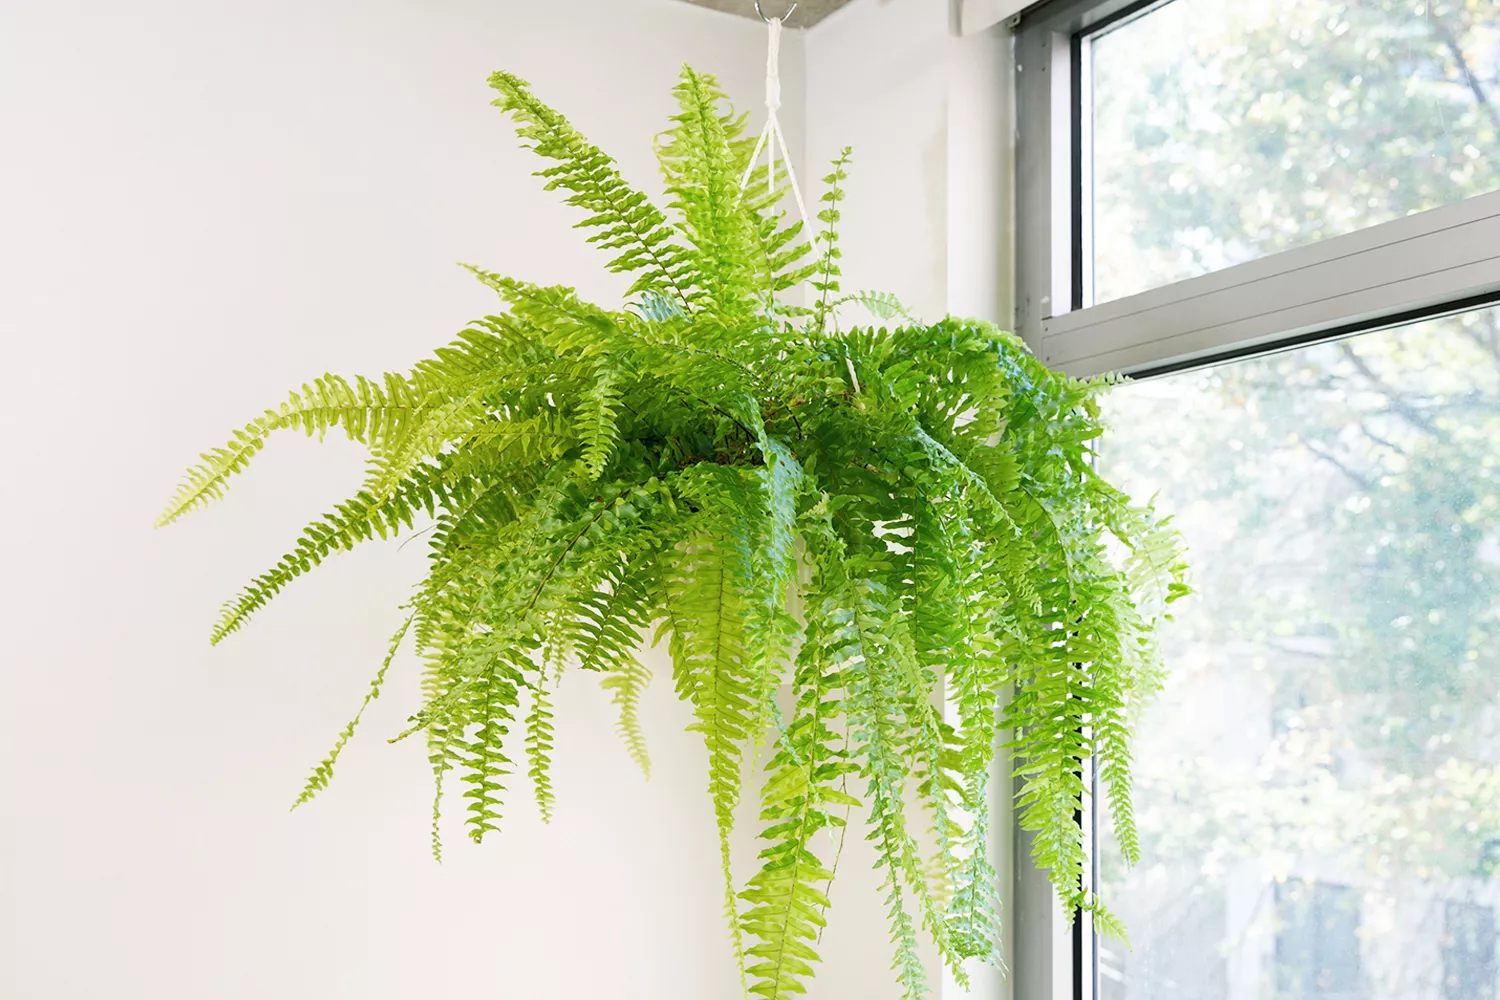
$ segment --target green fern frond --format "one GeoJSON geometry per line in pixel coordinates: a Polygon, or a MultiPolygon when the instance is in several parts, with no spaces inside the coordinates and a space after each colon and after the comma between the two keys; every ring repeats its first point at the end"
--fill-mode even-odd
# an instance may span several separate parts
{"type": "Polygon", "coordinates": [[[278,410],[270,410],[238,431],[226,446],[202,454],[202,463],[189,469],[185,480],[156,523],[161,527],[223,495],[227,479],[244,469],[272,432],[284,429],[302,429],[308,436],[321,435],[334,428],[343,428],[351,439],[374,445],[379,443],[382,430],[388,434],[409,417],[416,403],[400,376],[390,375],[384,388],[361,377],[352,384],[339,376],[327,375],[291,394],[278,410]]]}
{"type": "Polygon", "coordinates": [[[650,670],[632,659],[611,669],[601,682],[601,688],[612,692],[612,701],[620,711],[617,727],[631,757],[648,781],[651,773],[651,763],[648,745],[638,716],[641,697],[653,678],[650,670]]]}
{"type": "MultiPolygon", "coordinates": [[[[647,584],[660,548],[655,543],[642,547],[634,556],[633,563],[606,577],[607,587],[582,596],[574,611],[576,624],[575,653],[581,669],[603,673],[601,688],[610,692],[619,713],[617,728],[632,758],[649,781],[651,766],[650,755],[638,715],[640,700],[652,677],[651,671],[639,662],[637,652],[657,607],[647,584]]],[[[671,537],[669,529],[661,531],[661,538],[671,537]]]]}
{"type": "Polygon", "coordinates": [[[890,320],[898,317],[907,320],[914,319],[907,307],[894,294],[876,291],[863,291],[844,296],[831,303],[829,308],[834,310],[843,305],[852,303],[863,307],[878,320],[890,320]]]}
{"type": "Polygon", "coordinates": [[[623,251],[608,264],[611,271],[642,271],[630,293],[652,290],[688,304],[686,286],[695,265],[689,253],[673,241],[667,217],[642,194],[628,186],[615,168],[613,159],[588,142],[561,115],[535,98],[528,84],[512,74],[497,71],[490,79],[490,86],[501,94],[493,103],[512,116],[518,126],[517,133],[538,154],[558,163],[537,173],[547,181],[547,190],[561,189],[570,192],[567,202],[590,213],[578,226],[599,230],[588,239],[605,249],[623,251]]]}
{"type": "Polygon", "coordinates": [[[743,971],[743,949],[730,854],[730,837],[741,790],[741,766],[747,745],[751,742],[757,692],[745,630],[748,608],[745,586],[753,580],[753,527],[744,523],[753,507],[740,471],[726,465],[699,466],[680,478],[678,488],[683,500],[699,506],[699,535],[679,548],[673,560],[667,587],[672,614],[674,678],[679,696],[694,705],[695,723],[689,728],[702,734],[709,754],[709,788],[719,835],[722,872],[725,880],[725,913],[731,925],[737,962],[743,971]]]}
{"type": "MultiPolygon", "coordinates": [[[[748,189],[742,193],[741,181],[755,142],[744,135],[745,117],[728,108],[728,100],[714,77],[685,68],[675,92],[680,110],[657,150],[682,235],[696,251],[699,322],[711,316],[722,320],[759,312],[772,315],[784,310],[776,294],[796,286],[811,273],[811,268],[797,266],[811,249],[807,241],[798,241],[802,224],[784,225],[776,209],[780,193],[766,193],[766,167],[752,172],[748,189]]],[[[726,333],[738,332],[732,324],[722,326],[726,333]]]]}
{"type": "Polygon", "coordinates": [[[446,463],[422,466],[400,483],[395,491],[382,499],[366,488],[305,528],[294,549],[269,570],[253,579],[240,594],[226,604],[209,640],[214,645],[243,626],[248,618],[292,581],[320,564],[331,552],[351,550],[360,543],[375,538],[388,539],[403,529],[412,527],[417,516],[425,512],[430,517],[439,506],[462,501],[471,484],[466,482],[450,486],[446,479],[446,463]]]}
{"type": "MultiPolygon", "coordinates": [[[[291,393],[284,403],[238,430],[227,445],[203,454],[201,464],[191,467],[183,483],[156,522],[158,528],[222,496],[229,478],[243,470],[273,432],[284,430],[300,430],[310,437],[341,429],[349,439],[364,444],[377,454],[401,452],[411,434],[425,429],[424,440],[433,445],[428,454],[434,454],[451,425],[442,421],[436,428],[422,424],[435,411],[448,406],[447,416],[454,418],[453,396],[458,388],[473,391],[472,387],[452,378],[451,367],[455,361],[466,362],[483,342],[477,331],[465,331],[457,343],[421,365],[408,378],[389,372],[379,382],[360,376],[351,381],[329,373],[291,393]]],[[[472,405],[477,397],[470,395],[464,402],[472,405]]]]}
{"type": "Polygon", "coordinates": [[[847,178],[846,168],[852,159],[852,149],[845,146],[833,163],[831,172],[822,179],[827,188],[820,200],[826,206],[817,213],[817,220],[824,225],[817,238],[822,247],[810,284],[818,296],[811,325],[819,333],[826,331],[840,287],[841,268],[838,262],[842,256],[839,244],[840,205],[845,193],[842,184],[847,178]]]}
{"type": "Polygon", "coordinates": [[[155,523],[157,527],[166,526],[185,514],[223,497],[226,479],[246,468],[251,458],[263,447],[267,433],[258,420],[237,431],[227,446],[210,450],[201,455],[201,464],[188,468],[184,481],[155,523]]]}
{"type": "Polygon", "coordinates": [[[333,775],[334,768],[343,748],[354,733],[367,707],[378,698],[387,672],[415,617],[411,615],[392,638],[387,654],[371,683],[368,692],[355,715],[341,732],[326,758],[318,764],[291,808],[295,810],[299,806],[311,801],[317,794],[326,788],[333,775]]]}
{"type": "Polygon", "coordinates": [[[535,797],[544,822],[550,822],[555,806],[555,797],[550,777],[551,753],[554,746],[555,736],[552,720],[553,716],[544,678],[539,678],[531,687],[532,707],[525,720],[527,757],[530,762],[528,774],[533,783],[535,797]]]}
{"type": "Polygon", "coordinates": [[[618,432],[616,420],[621,398],[613,370],[605,363],[597,368],[597,382],[583,395],[577,420],[583,451],[583,461],[591,478],[598,478],[603,471],[613,450],[618,432]]]}
{"type": "MultiPolygon", "coordinates": [[[[840,788],[846,775],[857,771],[832,726],[841,713],[840,675],[830,670],[826,659],[830,638],[821,628],[822,617],[814,614],[797,660],[795,713],[789,726],[778,723],[777,749],[766,768],[768,776],[761,792],[761,820],[767,824],[760,837],[769,844],[761,853],[764,864],[740,896],[751,908],[742,916],[744,934],[760,939],[747,953],[754,962],[746,971],[753,980],[749,992],[773,1000],[804,992],[819,957],[814,949],[830,900],[818,884],[831,882],[834,875],[813,850],[814,838],[821,830],[844,826],[845,820],[834,808],[859,804],[840,788]]],[[[837,599],[819,588],[829,583],[826,577],[814,581],[809,601],[826,602],[837,599]]]]}
{"type": "Polygon", "coordinates": [[[519,705],[519,689],[524,683],[523,675],[512,667],[496,664],[482,672],[466,687],[468,716],[478,726],[473,736],[463,742],[459,751],[462,771],[461,778],[469,787],[462,796],[469,801],[466,819],[470,837],[477,843],[488,833],[497,831],[501,816],[503,780],[510,772],[511,759],[504,753],[504,741],[519,705]]]}
{"type": "Polygon", "coordinates": [[[837,654],[847,693],[848,723],[864,760],[859,774],[867,781],[869,840],[876,846],[876,867],[884,870],[892,941],[896,948],[896,969],[908,1000],[915,1000],[929,992],[925,969],[918,959],[916,929],[904,897],[910,892],[923,912],[932,910],[927,884],[920,869],[919,852],[906,820],[905,785],[912,770],[903,746],[907,734],[899,718],[901,710],[894,672],[883,672],[878,665],[894,660],[893,626],[897,626],[882,585],[863,576],[863,558],[857,556],[850,560],[841,600],[844,609],[834,614],[844,644],[837,654]]]}

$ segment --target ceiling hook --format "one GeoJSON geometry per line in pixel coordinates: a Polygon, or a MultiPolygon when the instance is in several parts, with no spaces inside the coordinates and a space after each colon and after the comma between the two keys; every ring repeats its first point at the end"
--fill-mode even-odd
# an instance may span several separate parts
{"type": "MultiPolygon", "coordinates": [[[[754,0],[754,4],[756,12],[764,22],[769,23],[772,19],[767,17],[762,9],[761,0],[754,0]]],[[[787,11],[779,20],[784,24],[792,15],[798,7],[798,2],[793,2],[787,11]]]]}

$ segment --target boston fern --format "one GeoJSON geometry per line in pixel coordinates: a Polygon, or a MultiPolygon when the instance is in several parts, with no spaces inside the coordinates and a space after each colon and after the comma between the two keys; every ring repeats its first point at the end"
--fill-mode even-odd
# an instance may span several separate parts
{"type": "MultiPolygon", "coordinates": [[[[754,150],[712,77],[686,70],[675,90],[680,110],[658,145],[670,215],[623,181],[612,161],[509,73],[490,79],[523,140],[550,163],[538,174],[585,213],[591,241],[613,253],[610,269],[635,275],[624,309],[598,308],[573,294],[470,268],[503,304],[405,375],[316,379],[203,456],[160,519],[163,525],[217,497],[275,430],[339,431],[370,449],[369,477],[357,494],[308,526],[292,551],[227,604],[212,639],[226,638],[289,583],[335,552],[430,521],[430,565],[364,701],[375,700],[395,652],[409,633],[425,659],[422,706],[402,735],[425,738],[438,794],[460,787],[472,839],[498,829],[505,787],[522,754],[543,816],[551,812],[552,691],[565,667],[597,673],[619,707],[619,727],[629,754],[650,768],[636,707],[652,675],[638,658],[647,633],[668,644],[675,687],[705,741],[724,877],[723,903],[748,993],[773,999],[805,991],[834,876],[834,835],[859,811],[879,859],[898,975],[909,998],[928,990],[917,949],[919,924],[960,979],[965,958],[999,963],[996,873],[988,856],[987,773],[1003,730],[1021,778],[1017,809],[1065,907],[1115,923],[1083,885],[1082,765],[1095,758],[1124,854],[1138,852],[1129,801],[1129,720],[1159,678],[1153,632],[1184,585],[1176,535],[1094,474],[1089,444],[1102,434],[1095,399],[1106,383],[1069,379],[1043,367],[1015,337],[973,320],[841,329],[836,317],[851,302],[888,321],[906,317],[891,296],[840,294],[837,226],[847,152],[834,166],[811,241],[778,211],[763,168],[743,196],[740,181],[754,150]],[[730,877],[730,838],[748,761],[765,744],[769,755],[758,787],[763,865],[744,887],[730,877]]],[[[325,787],[358,714],[308,781],[299,804],[325,787]]]]}

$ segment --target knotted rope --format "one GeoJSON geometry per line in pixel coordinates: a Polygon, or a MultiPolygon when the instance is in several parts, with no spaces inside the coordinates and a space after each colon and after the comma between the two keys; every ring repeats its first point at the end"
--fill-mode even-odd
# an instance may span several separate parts
{"type": "Polygon", "coordinates": [[[776,188],[777,166],[777,151],[779,147],[796,204],[804,225],[804,232],[811,236],[812,226],[780,124],[778,112],[781,106],[781,86],[779,76],[779,59],[781,38],[783,27],[781,20],[770,17],[767,21],[769,36],[766,77],[766,99],[767,119],[741,181],[740,188],[742,195],[747,189],[756,164],[764,150],[768,150],[767,195],[774,195],[776,188]]]}

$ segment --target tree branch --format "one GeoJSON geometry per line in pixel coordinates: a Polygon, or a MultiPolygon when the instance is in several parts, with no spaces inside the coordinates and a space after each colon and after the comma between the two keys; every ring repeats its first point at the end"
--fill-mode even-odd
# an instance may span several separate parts
{"type": "Polygon", "coordinates": [[[1366,492],[1374,492],[1375,484],[1362,474],[1352,468],[1341,459],[1312,441],[1305,440],[1301,443],[1315,456],[1329,464],[1342,473],[1356,485],[1366,492]]]}
{"type": "Polygon", "coordinates": [[[1500,109],[1492,103],[1479,80],[1472,70],[1457,37],[1440,16],[1432,13],[1429,4],[1427,16],[1427,23],[1456,63],[1479,107],[1489,118],[1498,131],[1500,131],[1500,109]]]}
{"type": "Polygon", "coordinates": [[[1360,432],[1371,442],[1388,449],[1405,457],[1408,453],[1402,447],[1370,430],[1367,424],[1363,421],[1359,421],[1356,425],[1360,432]]]}
{"type": "Polygon", "coordinates": [[[1449,436],[1424,414],[1408,403],[1395,388],[1391,386],[1346,342],[1342,342],[1338,345],[1341,353],[1345,358],[1369,383],[1386,397],[1392,410],[1414,426],[1445,442],[1449,440],[1449,436]]]}

